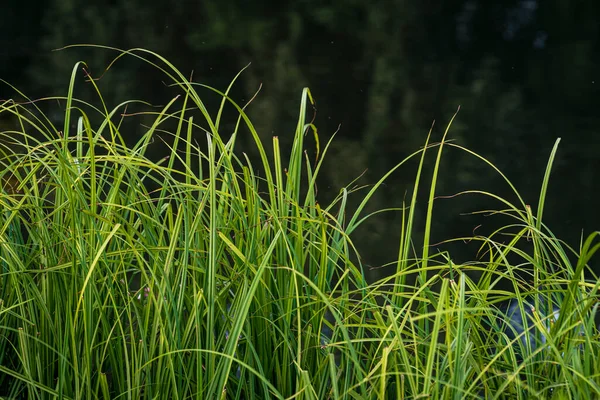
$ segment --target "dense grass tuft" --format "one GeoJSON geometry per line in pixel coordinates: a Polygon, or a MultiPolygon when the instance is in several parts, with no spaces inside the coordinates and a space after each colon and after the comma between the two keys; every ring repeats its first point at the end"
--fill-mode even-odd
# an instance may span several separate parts
{"type": "Polygon", "coordinates": [[[492,196],[514,222],[488,237],[466,238],[481,242],[482,259],[456,266],[448,254],[431,254],[429,245],[437,172],[443,150],[452,145],[493,168],[485,159],[444,139],[412,154],[420,160],[412,201],[404,209],[395,275],[368,284],[350,235],[367,217],[363,211],[371,196],[399,165],[372,187],[357,210],[347,210],[348,187],[330,205],[319,204],[315,182],[330,143],[318,148],[316,160],[306,154],[305,135],[320,136],[305,115],[313,102],[308,88],[303,91],[292,149],[282,152],[275,136],[268,152],[243,109],[224,92],[188,81],[173,65],[156,54],[140,49],[123,53],[159,67],[181,93],[160,110],[139,116],[152,121],[138,142],[130,144],[122,126],[122,109],[133,101],[108,109],[98,91],[99,106],[83,103],[72,97],[79,64],[73,68],[62,125],[59,129],[32,103],[25,105],[6,100],[0,106],[0,113],[16,122],[16,129],[1,132],[0,144],[0,395],[7,398],[126,399],[185,398],[278,399],[513,398],[595,398],[600,396],[600,340],[596,322],[599,282],[588,266],[600,245],[595,231],[576,252],[556,238],[542,222],[543,206],[556,146],[551,154],[536,209],[527,205],[514,189],[516,203],[480,191],[464,194],[492,196]],[[412,248],[417,188],[428,179],[430,186],[423,249],[412,248]],[[258,159],[252,160],[235,147],[240,132],[251,134],[258,159]],[[224,110],[237,110],[234,132],[222,133],[224,110]],[[153,141],[164,147],[169,156],[155,161],[146,154],[153,141]],[[223,98],[217,113],[210,114],[202,99],[209,95],[223,98]],[[421,167],[430,154],[436,159],[433,177],[425,180],[421,167]],[[520,318],[520,328],[505,312],[508,303],[520,318]]]}

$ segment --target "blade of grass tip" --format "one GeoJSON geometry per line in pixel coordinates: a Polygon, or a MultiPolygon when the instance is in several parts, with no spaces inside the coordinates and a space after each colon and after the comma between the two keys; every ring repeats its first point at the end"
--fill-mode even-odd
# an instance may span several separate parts
{"type": "MultiPolygon", "coordinates": [[[[114,143],[115,134],[113,125],[111,121],[112,116],[122,105],[117,106],[110,114],[108,111],[108,109],[99,88],[96,83],[95,79],[88,72],[84,67],[83,71],[88,79],[88,82],[92,84],[96,93],[97,94],[102,106],[104,120],[98,130],[98,135],[102,132],[104,125],[107,124],[109,128],[111,135],[111,139],[114,143]]],[[[124,143],[121,137],[121,143],[124,147],[124,143]]]]}
{"type": "MultiPolygon", "coordinates": [[[[168,109],[178,100],[179,96],[176,96],[159,112],[151,126],[138,141],[134,146],[131,151],[132,154],[136,154],[139,158],[142,156],[146,149],[152,141],[157,128],[165,120],[169,118],[169,114],[166,114],[168,109]]],[[[162,184],[160,190],[158,197],[160,206],[162,203],[167,196],[167,192],[169,189],[169,185],[162,184]]],[[[172,163],[170,159],[168,163],[172,163]]],[[[165,160],[164,157],[161,162],[165,160]]],[[[175,152],[175,149],[171,150],[175,152]]]]}
{"type": "MultiPolygon", "coordinates": [[[[275,192],[275,186],[273,183],[273,178],[270,163],[263,145],[262,140],[248,116],[242,108],[234,102],[230,100],[230,102],[236,109],[244,121],[251,134],[261,159],[261,164],[264,170],[265,175],[264,179],[266,182],[269,195],[269,204],[273,205],[277,204],[275,192]]],[[[217,90],[207,85],[198,84],[198,86],[208,89],[224,97],[224,94],[217,90]]]]}
{"type": "MultiPolygon", "coordinates": [[[[51,141],[56,137],[51,134],[58,135],[58,132],[56,128],[45,114],[41,110],[36,101],[34,101],[15,87],[4,80],[0,79],[0,82],[6,85],[19,97],[24,99],[24,103],[32,106],[38,112],[35,114],[14,101],[10,100],[13,106],[7,107],[3,105],[7,103],[6,102],[1,105],[0,112],[9,112],[17,117],[19,125],[19,133],[23,139],[24,148],[31,148],[36,146],[29,141],[32,141],[39,144],[39,141],[30,135],[26,134],[28,130],[24,126],[23,122],[26,121],[40,133],[44,141],[51,141]],[[39,122],[40,127],[32,120],[24,116],[19,110],[24,110],[35,120],[39,122]],[[52,131],[49,136],[48,131],[52,131]]],[[[46,98],[45,100],[50,100],[50,98],[46,98]]]]}
{"type": "Polygon", "coordinates": [[[250,65],[250,62],[238,72],[231,81],[224,93],[215,120],[215,128],[218,132],[223,111],[227,100],[231,101],[229,97],[229,94],[235,83],[241,75],[250,65]]]}
{"type": "Polygon", "coordinates": [[[539,233],[541,231],[542,223],[542,219],[545,201],[551,171],[552,167],[557,151],[561,139],[557,138],[554,145],[549,158],[544,176],[540,193],[537,214],[536,229],[539,233]]]}
{"type": "Polygon", "coordinates": [[[502,177],[504,181],[508,184],[512,191],[519,201],[520,207],[516,207],[506,200],[498,196],[492,194],[488,192],[477,191],[473,191],[469,190],[460,193],[477,193],[494,197],[496,199],[506,204],[523,218],[524,218],[523,210],[525,209],[526,204],[520,194],[510,180],[493,163],[475,152],[466,148],[455,143],[448,142],[444,145],[456,148],[469,154],[482,161],[493,169],[497,173],[502,177]]]}
{"type": "Polygon", "coordinates": [[[85,114],[81,117],[84,118],[84,127],[87,137],[88,147],[87,154],[83,155],[83,149],[81,149],[81,153],[78,157],[80,163],[83,163],[84,158],[88,158],[90,182],[90,208],[93,213],[97,213],[97,202],[99,197],[97,192],[98,190],[98,184],[97,180],[98,178],[96,162],[95,145],[95,141],[92,127],[89,120],[85,114]]]}
{"type": "Polygon", "coordinates": [[[304,148],[304,133],[307,128],[305,124],[306,119],[307,99],[311,105],[314,105],[314,101],[309,88],[305,87],[302,92],[299,116],[291,151],[288,171],[287,173],[288,177],[286,190],[287,196],[291,199],[294,204],[299,204],[300,188],[302,165],[302,156],[304,148]]]}
{"type": "Polygon", "coordinates": [[[80,64],[81,65],[88,66],[81,61],[76,63],[72,70],[71,76],[68,88],[68,93],[66,98],[65,119],[63,129],[63,154],[66,154],[68,150],[67,146],[70,128],[71,118],[71,114],[73,98],[73,94],[75,83],[75,81],[80,64]]]}
{"type": "Polygon", "coordinates": [[[96,131],[93,140],[94,143],[102,142],[105,146],[104,149],[110,154],[116,155],[118,147],[125,148],[126,146],[124,138],[119,131],[126,116],[126,112],[128,104],[141,103],[139,104],[149,105],[149,103],[132,101],[125,101],[115,106],[109,114],[108,112],[96,131]],[[116,126],[111,120],[120,109],[124,109],[121,113],[119,122],[116,126]],[[102,136],[107,126],[110,134],[109,140],[102,136]]]}
{"type": "MultiPolygon", "coordinates": [[[[186,158],[185,163],[187,171],[185,175],[185,181],[187,186],[191,186],[191,179],[193,172],[191,171],[192,161],[192,151],[191,153],[193,134],[193,116],[190,116],[188,123],[187,136],[185,146],[186,146],[185,153],[186,158]]],[[[201,180],[203,179],[201,173],[201,168],[199,172],[200,174],[196,177],[201,180]]],[[[187,101],[187,95],[186,98],[187,101]]],[[[200,163],[201,166],[201,160],[200,163]]]]}
{"type": "MultiPolygon", "coordinates": [[[[545,265],[542,255],[543,247],[543,243],[541,243],[539,236],[541,232],[542,224],[542,219],[546,195],[548,185],[553,162],[557,151],[560,138],[558,138],[555,143],[551,152],[546,168],[539,197],[537,213],[537,217],[534,221],[531,208],[528,204],[526,207],[527,217],[527,222],[528,226],[535,226],[535,229],[530,229],[531,237],[533,241],[534,253],[534,287],[540,287],[540,268],[545,265]]],[[[536,296],[534,300],[536,309],[539,309],[539,296],[536,296]]]]}
{"type": "MultiPolygon", "coordinates": [[[[241,189],[239,176],[236,172],[236,166],[240,165],[239,159],[234,153],[234,141],[237,134],[238,125],[232,134],[230,141],[226,145],[219,139],[218,143],[220,152],[219,166],[223,174],[220,192],[221,192],[219,210],[223,212],[227,209],[235,210],[240,205],[239,200],[243,198],[241,189]]],[[[230,224],[231,220],[226,218],[226,224],[230,224]]],[[[230,212],[227,217],[234,218],[230,212]]]]}
{"type": "MultiPolygon", "coordinates": [[[[276,135],[273,140],[274,171],[276,182],[276,187],[275,192],[277,196],[277,203],[272,205],[274,214],[278,217],[277,221],[278,227],[282,232],[287,232],[288,225],[288,214],[290,206],[289,198],[285,199],[286,192],[284,192],[283,175],[280,149],[278,137],[276,135]]],[[[283,295],[289,300],[284,301],[284,311],[285,315],[291,315],[293,309],[294,287],[293,283],[284,277],[284,271],[278,270],[276,281],[281,282],[280,290],[283,295]]],[[[285,264],[286,254],[287,250],[285,240],[282,240],[278,245],[276,252],[278,263],[285,264]]]]}
{"type": "MultiPolygon", "coordinates": [[[[187,94],[189,93],[190,97],[203,116],[209,126],[209,131],[215,141],[222,144],[217,127],[204,103],[194,88],[195,85],[191,82],[171,63],[167,59],[155,52],[141,48],[135,48],[124,51],[119,49],[106,46],[94,46],[115,50],[122,53],[111,63],[107,69],[119,58],[126,54],[130,54],[144,62],[149,64],[162,72],[172,80],[174,85],[179,87],[187,94]],[[135,53],[136,52],[149,55],[159,60],[167,66],[172,73],[146,58],[135,53]]],[[[213,91],[217,93],[224,98],[227,98],[239,111],[243,113],[238,105],[233,102],[223,93],[211,87],[197,83],[196,86],[203,87],[213,91]]],[[[246,121],[249,122],[245,114],[243,114],[246,121]]]]}
{"type": "MultiPolygon", "coordinates": [[[[220,154],[217,165],[219,171],[221,171],[222,176],[221,180],[219,212],[225,217],[225,209],[235,208],[235,200],[240,199],[241,197],[241,191],[239,185],[239,180],[235,171],[237,158],[234,153],[233,142],[240,124],[236,124],[236,127],[232,134],[231,140],[226,143],[225,144],[219,135],[214,139],[220,154]],[[233,199],[233,203],[229,201],[233,199]]],[[[224,220],[226,224],[230,224],[228,218],[232,216],[228,214],[224,220]]]]}
{"type": "MultiPolygon", "coordinates": [[[[240,127],[243,121],[245,122],[242,114],[239,114],[236,120],[235,126],[231,135],[225,145],[226,152],[233,154],[233,152],[240,127]]],[[[236,102],[228,97],[223,97],[223,101],[227,100],[231,103],[237,108],[244,112],[250,105],[258,95],[262,88],[262,84],[260,84],[259,87],[251,98],[246,103],[243,107],[239,108],[236,102]]],[[[238,162],[241,166],[241,161],[239,158],[235,157],[238,162]]],[[[230,89],[228,87],[227,95],[230,89]]],[[[238,74],[235,79],[240,75],[238,74]]],[[[251,64],[248,64],[247,68],[251,64]]],[[[217,120],[221,119],[219,117],[217,120]]],[[[239,72],[241,73],[243,70],[239,72]]]]}
{"type": "MultiPolygon", "coordinates": [[[[171,153],[169,158],[168,167],[167,165],[168,170],[173,170],[173,167],[175,160],[180,158],[177,152],[178,146],[182,135],[181,134],[185,120],[185,113],[187,109],[187,104],[189,97],[189,92],[186,91],[181,109],[181,110],[177,119],[177,127],[173,139],[173,143],[171,147],[171,153]]],[[[190,164],[188,163],[183,167],[189,169],[190,164]]],[[[186,183],[188,180],[188,175],[186,172],[186,183]]],[[[191,124],[191,116],[189,122],[188,120],[188,124],[191,124]]],[[[190,155],[186,153],[186,158],[190,155]]]]}
{"type": "Polygon", "coordinates": [[[274,136],[272,140],[273,144],[273,150],[274,164],[276,184],[276,189],[277,203],[273,205],[277,214],[281,219],[281,224],[286,224],[284,217],[287,215],[286,204],[284,200],[283,182],[281,157],[278,137],[274,136]]]}
{"type": "MultiPolygon", "coordinates": [[[[325,159],[325,156],[328,152],[330,146],[338,132],[336,130],[333,134],[327,143],[320,158],[317,158],[316,167],[315,165],[313,173],[309,181],[308,189],[304,205],[305,209],[308,206],[313,206],[316,201],[316,196],[315,192],[316,186],[316,181],[322,166],[325,159]]],[[[319,141],[317,132],[315,130],[315,139],[317,143],[317,155],[319,152],[319,141]]],[[[305,156],[308,157],[308,155],[305,156]]]]}
{"type": "MultiPolygon", "coordinates": [[[[336,248],[340,246],[346,238],[343,234],[343,229],[346,217],[346,207],[348,203],[348,191],[345,187],[342,191],[341,199],[336,222],[339,228],[334,231],[332,240],[332,244],[335,244],[336,248]]],[[[339,257],[337,252],[333,252],[333,257],[331,260],[331,265],[336,265],[339,257]]],[[[331,279],[333,276],[334,269],[332,267],[331,270],[327,272],[327,282],[331,282],[331,279]]],[[[363,282],[366,282],[365,274],[363,268],[361,268],[360,271],[362,275],[363,282]]],[[[321,212],[321,208],[319,207],[319,212],[321,212]]],[[[344,250],[339,248],[340,252],[344,250]]],[[[324,216],[321,218],[325,218],[324,216]]],[[[359,260],[360,263],[360,257],[359,260]]]]}
{"type": "MultiPolygon", "coordinates": [[[[63,49],[74,47],[89,47],[98,48],[115,51],[119,54],[114,58],[106,69],[107,72],[117,60],[126,55],[134,57],[150,65],[160,71],[184,91],[189,91],[194,102],[205,118],[210,127],[210,131],[213,135],[218,136],[218,132],[210,115],[204,104],[195,90],[192,83],[188,81],[184,75],[171,63],[164,57],[153,51],[141,48],[133,48],[125,50],[114,47],[101,45],[79,44],[64,46],[63,49]],[[161,61],[168,69],[162,67],[144,56],[137,54],[138,52],[145,55],[153,57],[161,61]]],[[[214,89],[209,87],[213,91],[214,89]]]]}
{"type": "Polygon", "coordinates": [[[144,134],[132,148],[131,151],[132,154],[140,154],[144,152],[146,147],[150,144],[155,132],[157,128],[165,119],[169,118],[167,112],[176,101],[178,100],[179,96],[175,96],[161,110],[156,117],[153,123],[147,130],[144,134]]]}
{"type": "Polygon", "coordinates": [[[429,257],[429,248],[431,224],[432,223],[433,207],[435,196],[435,192],[442,153],[444,149],[446,138],[450,128],[460,109],[460,106],[452,117],[446,128],[443,136],[439,144],[438,153],[437,155],[433,173],[427,209],[425,228],[423,242],[422,265],[421,278],[422,276],[422,282],[425,282],[426,278],[425,276],[429,257]]]}
{"type": "MultiPolygon", "coordinates": [[[[535,223],[532,211],[530,205],[526,205],[526,219],[524,222],[527,228],[527,239],[533,241],[533,256],[532,260],[533,270],[533,284],[535,288],[540,288],[540,270],[543,266],[543,262],[541,256],[541,246],[539,234],[539,230],[534,227],[536,223],[535,223]]],[[[534,296],[534,304],[536,309],[540,310],[539,300],[539,296],[534,296]]]]}
{"type": "MultiPolygon", "coordinates": [[[[297,229],[297,234],[299,239],[307,231],[316,238],[321,236],[321,257],[314,258],[315,260],[320,259],[319,263],[309,263],[308,274],[311,278],[319,276],[319,268],[326,268],[321,271],[325,272],[327,267],[326,256],[328,247],[327,238],[325,231],[325,220],[321,208],[317,209],[318,202],[314,197],[314,192],[311,190],[310,183],[313,177],[313,171],[306,150],[304,153],[304,163],[306,170],[306,175],[309,186],[304,201],[304,206],[296,205],[297,229]],[[303,216],[299,216],[302,210],[303,216]]],[[[316,252],[315,248],[310,245],[311,249],[303,250],[306,245],[306,240],[296,240],[296,254],[302,254],[301,262],[303,266],[307,259],[311,259],[316,252]]],[[[319,287],[324,287],[324,283],[318,278],[319,287]]]]}
{"type": "Polygon", "coordinates": [[[366,206],[366,205],[373,195],[377,190],[384,182],[391,175],[399,168],[411,159],[416,155],[422,152],[424,150],[417,150],[408,156],[403,160],[397,164],[381,177],[377,183],[373,185],[369,191],[365,196],[348,222],[346,230],[346,234],[349,235],[365,220],[363,219],[358,220],[362,211],[366,206]]]}
{"type": "MultiPolygon", "coordinates": [[[[394,287],[399,288],[404,287],[406,280],[406,276],[403,272],[407,269],[408,259],[408,252],[410,241],[406,239],[409,235],[408,230],[409,228],[406,213],[407,209],[405,200],[403,198],[402,204],[401,227],[400,237],[397,256],[395,279],[394,280],[394,287]]],[[[395,296],[396,306],[401,307],[404,301],[403,296],[395,296]]]]}
{"type": "MultiPolygon", "coordinates": [[[[431,185],[427,207],[426,220],[424,229],[423,244],[423,248],[421,261],[420,272],[417,278],[420,282],[420,284],[424,284],[427,279],[427,271],[429,255],[430,234],[433,212],[433,207],[435,196],[435,192],[441,159],[442,154],[447,136],[450,128],[460,109],[460,106],[452,117],[447,126],[439,145],[438,152],[436,158],[433,174],[431,180],[431,185]]],[[[425,293],[432,305],[432,306],[437,307],[435,297],[428,288],[425,293]]],[[[420,325],[425,331],[429,331],[429,321],[425,318],[420,325]]],[[[421,312],[426,313],[426,306],[423,302],[421,312]]]]}
{"type": "MultiPolygon", "coordinates": [[[[417,196],[425,158],[434,125],[432,124],[428,133],[423,149],[419,151],[421,155],[417,171],[410,205],[408,218],[406,222],[406,231],[404,230],[405,224],[404,216],[405,212],[403,207],[402,233],[400,237],[400,243],[398,251],[398,259],[396,269],[395,288],[403,288],[406,279],[406,275],[404,272],[408,266],[409,254],[414,220],[414,216],[416,208],[417,196]]],[[[403,301],[403,296],[395,296],[397,306],[401,306],[401,302],[403,301]]]]}

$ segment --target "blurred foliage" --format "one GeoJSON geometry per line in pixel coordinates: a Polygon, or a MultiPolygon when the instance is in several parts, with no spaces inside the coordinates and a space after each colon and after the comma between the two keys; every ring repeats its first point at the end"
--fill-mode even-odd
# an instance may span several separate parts
{"type": "MultiPolygon", "coordinates": [[[[131,96],[164,105],[171,96],[168,87],[157,93],[153,69],[127,57],[103,74],[115,53],[89,48],[72,48],[54,53],[49,50],[76,43],[95,43],[123,48],[144,47],[164,55],[195,80],[223,89],[236,73],[251,62],[234,93],[234,98],[244,105],[261,87],[261,92],[248,110],[263,138],[279,135],[283,148],[288,148],[295,127],[289,125],[298,109],[297,94],[308,85],[317,100],[316,124],[325,137],[341,127],[326,176],[320,183],[320,196],[329,197],[368,168],[360,183],[372,183],[422,144],[434,119],[433,139],[437,140],[453,112],[462,107],[449,137],[490,159],[515,181],[528,202],[535,205],[546,160],[556,137],[563,137],[547,202],[547,223],[576,246],[582,227],[588,232],[599,227],[600,215],[596,204],[600,150],[597,71],[600,64],[599,3],[593,0],[575,2],[523,0],[443,0],[415,1],[397,0],[320,2],[313,0],[270,2],[203,2],[89,1],[83,5],[73,0],[53,0],[36,5],[42,24],[25,40],[3,43],[4,54],[18,55],[19,68],[28,72],[11,82],[33,96],[64,95],[70,70],[77,60],[87,61],[110,107],[131,96]],[[21,57],[23,48],[28,49],[26,58],[21,57]]],[[[443,161],[439,195],[449,195],[465,189],[488,189],[506,196],[495,173],[473,159],[450,150],[443,161]]],[[[434,240],[469,234],[481,223],[489,232],[496,224],[481,217],[466,217],[459,214],[488,207],[485,201],[474,197],[438,201],[434,240]]],[[[379,265],[393,259],[396,251],[400,215],[381,215],[356,233],[356,239],[368,264],[379,265]]],[[[410,193],[416,164],[409,164],[391,177],[383,191],[373,199],[372,208],[399,207],[410,193]]],[[[13,19],[36,17],[24,9],[0,16],[1,22],[12,21],[14,31],[26,31],[13,19]]],[[[78,98],[94,98],[91,88],[82,86],[78,98]]],[[[240,143],[248,154],[254,154],[249,141],[240,143]]],[[[11,77],[15,69],[3,69],[11,77]]],[[[153,150],[159,158],[160,146],[153,150]]]]}

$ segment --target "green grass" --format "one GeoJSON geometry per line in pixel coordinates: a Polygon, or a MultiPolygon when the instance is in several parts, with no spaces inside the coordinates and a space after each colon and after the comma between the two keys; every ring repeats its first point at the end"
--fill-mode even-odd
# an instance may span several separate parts
{"type": "Polygon", "coordinates": [[[480,191],[463,194],[494,197],[501,209],[493,211],[511,217],[513,222],[488,237],[460,238],[481,242],[481,258],[470,263],[455,264],[447,253],[432,253],[429,244],[439,160],[448,147],[480,159],[482,166],[495,167],[479,156],[451,142],[428,143],[409,157],[420,160],[410,205],[404,203],[396,273],[377,282],[366,283],[351,233],[366,219],[365,205],[388,176],[406,163],[405,159],[363,195],[344,187],[331,204],[319,204],[315,184],[330,142],[318,146],[316,160],[306,154],[305,135],[312,135],[320,143],[316,127],[306,122],[312,99],[309,89],[303,90],[292,149],[283,151],[276,136],[269,152],[244,111],[224,92],[188,81],[172,64],[154,53],[138,49],[123,54],[157,66],[181,93],[160,110],[142,115],[153,120],[138,143],[127,146],[121,111],[130,101],[109,110],[96,86],[98,105],[84,103],[73,97],[75,78],[82,65],[74,65],[62,127],[55,127],[33,103],[26,105],[4,100],[0,112],[16,121],[16,129],[1,132],[0,179],[3,184],[0,201],[0,397],[36,399],[238,399],[595,398],[600,396],[600,339],[596,323],[599,283],[588,264],[600,246],[594,232],[575,251],[555,237],[542,221],[545,194],[557,145],[551,153],[536,209],[527,205],[512,185],[514,202],[480,191]],[[521,312],[531,312],[522,300],[534,298],[533,337],[508,335],[498,324],[499,305],[509,299],[518,301],[521,312]],[[430,188],[422,249],[413,248],[417,190],[427,181],[430,188]],[[236,147],[237,134],[250,134],[259,158],[253,161],[236,147]],[[168,156],[156,162],[145,155],[153,141],[167,149],[168,156]],[[238,111],[234,132],[222,132],[226,109],[238,111]],[[223,99],[217,113],[210,114],[202,98],[217,95],[223,99]],[[561,307],[560,317],[555,322],[541,312],[551,303],[561,307]],[[423,176],[425,159],[435,157],[434,176],[423,176]],[[357,210],[346,209],[348,196],[364,196],[357,210]],[[507,281],[513,290],[503,290],[507,281]]]}

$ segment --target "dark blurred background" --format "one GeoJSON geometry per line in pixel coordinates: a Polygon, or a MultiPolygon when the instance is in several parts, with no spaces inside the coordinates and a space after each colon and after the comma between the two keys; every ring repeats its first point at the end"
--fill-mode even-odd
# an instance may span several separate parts
{"type": "MultiPolygon", "coordinates": [[[[267,144],[275,134],[288,146],[293,136],[302,87],[309,86],[317,103],[316,121],[323,144],[339,128],[318,187],[322,205],[333,198],[341,188],[366,171],[359,183],[372,185],[388,170],[423,145],[434,119],[433,140],[438,141],[456,109],[462,107],[450,131],[450,139],[483,155],[504,172],[535,212],[546,163],[556,138],[562,138],[550,183],[544,221],[556,235],[577,249],[581,238],[600,227],[598,192],[600,161],[600,3],[596,0],[382,0],[182,1],[3,0],[0,15],[0,76],[31,98],[66,94],[73,64],[80,60],[86,61],[93,76],[100,77],[116,53],[107,50],[84,48],[51,51],[70,44],[92,43],[122,48],[143,47],[160,53],[194,80],[224,90],[237,72],[250,63],[237,84],[233,96],[243,105],[262,84],[262,90],[247,111],[267,144]]],[[[152,68],[132,58],[121,59],[97,82],[110,109],[130,97],[164,105],[173,94],[152,68]]],[[[481,196],[471,195],[439,200],[435,205],[432,243],[474,233],[487,234],[508,221],[493,217],[463,215],[476,210],[505,207],[481,196]]],[[[516,197],[498,174],[473,157],[449,148],[443,158],[437,195],[450,195],[469,188],[494,192],[517,204],[516,197]]],[[[365,264],[374,268],[369,274],[384,274],[390,270],[378,267],[395,259],[401,225],[401,213],[395,212],[372,218],[353,236],[365,264]]],[[[402,206],[403,201],[409,202],[417,164],[411,161],[394,173],[371,203],[369,210],[402,206]]],[[[433,250],[451,249],[455,263],[474,258],[476,245],[434,246],[433,250]]],[[[420,245],[428,187],[423,187],[419,203],[415,246],[420,245]]],[[[98,103],[92,87],[80,78],[76,95],[98,103]]],[[[6,85],[0,86],[0,98],[23,99],[6,85]]],[[[142,132],[139,120],[129,128],[132,141],[142,132]]],[[[218,99],[206,92],[208,108],[215,112],[218,99]]],[[[240,150],[253,154],[250,139],[240,141],[240,150]]],[[[430,180],[433,152],[426,168],[425,184],[430,180]]],[[[153,146],[151,156],[160,157],[165,147],[153,146]]],[[[351,198],[354,206],[362,198],[364,190],[351,198]]],[[[61,110],[59,103],[52,117],[59,122],[61,110]]],[[[13,121],[1,120],[2,130],[8,129],[13,121]]],[[[230,134],[235,119],[221,129],[230,134]]]]}

